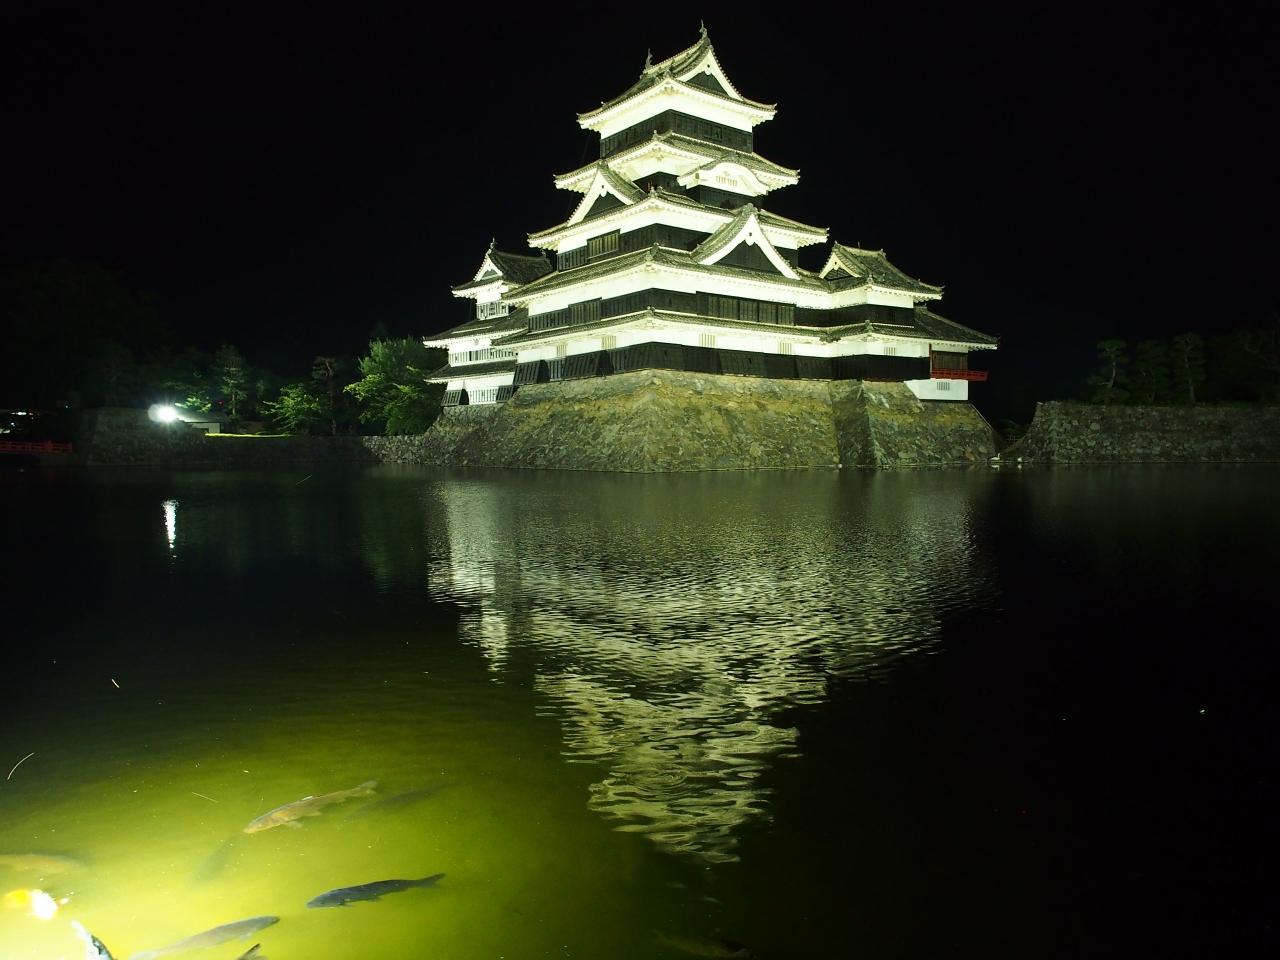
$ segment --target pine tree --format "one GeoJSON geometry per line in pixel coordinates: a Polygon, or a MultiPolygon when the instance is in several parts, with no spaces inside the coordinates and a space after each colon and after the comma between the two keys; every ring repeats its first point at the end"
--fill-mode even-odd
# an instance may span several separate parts
{"type": "Polygon", "coordinates": [[[1130,399],[1137,403],[1150,404],[1168,403],[1171,398],[1172,382],[1168,347],[1166,343],[1156,340],[1144,340],[1137,344],[1135,361],[1132,370],[1130,399]]]}
{"type": "Polygon", "coordinates": [[[1127,380],[1124,369],[1128,362],[1127,347],[1126,340],[1110,339],[1098,342],[1098,357],[1100,368],[1088,381],[1092,389],[1091,398],[1094,403],[1108,404],[1122,402],[1128,394],[1125,388],[1127,380]]]}
{"type": "Polygon", "coordinates": [[[1185,389],[1188,402],[1194,405],[1197,401],[1196,388],[1205,382],[1205,359],[1203,339],[1198,334],[1187,332],[1173,338],[1173,363],[1177,382],[1180,390],[1185,389]]]}
{"type": "Polygon", "coordinates": [[[243,397],[250,380],[248,365],[237,348],[228,344],[224,344],[215,351],[212,367],[214,378],[223,395],[228,401],[228,417],[233,420],[238,419],[238,404],[243,397]]]}

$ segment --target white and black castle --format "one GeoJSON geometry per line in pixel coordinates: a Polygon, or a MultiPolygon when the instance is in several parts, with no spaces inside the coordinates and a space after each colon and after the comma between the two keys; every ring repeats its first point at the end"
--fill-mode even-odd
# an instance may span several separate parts
{"type": "Polygon", "coordinates": [[[943,318],[928,307],[941,297],[941,288],[914,279],[891,264],[883,252],[834,243],[818,273],[798,266],[799,249],[828,241],[827,230],[769,212],[762,203],[766,194],[798,182],[798,172],[775,164],[754,152],[753,128],[775,115],[775,107],[744,98],[725,75],[704,28],[696,45],[664,61],[646,64],[638,81],[618,97],[578,117],[579,124],[600,136],[599,160],[555,178],[555,186],[583,194],[567,221],[529,236],[537,255],[506,254],[491,246],[473,280],[453,288],[454,295],[475,301],[474,318],[424,341],[448,349],[449,362],[428,379],[446,384],[445,405],[502,403],[524,384],[603,376],[644,368],[788,379],[898,381],[923,400],[967,400],[969,380],[986,380],[986,372],[969,368],[969,353],[995,347],[995,338],[943,318]]]}

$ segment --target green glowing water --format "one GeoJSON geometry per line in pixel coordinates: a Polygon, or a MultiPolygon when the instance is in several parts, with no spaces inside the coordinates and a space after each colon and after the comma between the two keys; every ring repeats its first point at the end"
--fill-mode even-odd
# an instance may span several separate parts
{"type": "Polygon", "coordinates": [[[1025,879],[1062,873],[1037,851],[1072,849],[1074,831],[1037,819],[1031,848],[1017,811],[1045,793],[1027,758],[1076,756],[1059,742],[1063,695],[1048,668],[1057,628],[1085,582],[1108,597],[1162,596],[1169,624],[1185,620],[1176,598],[1229,582],[1175,548],[1204,538],[1245,536],[1255,521],[1212,512],[1227,488],[1235,501],[1262,502],[1268,475],[1242,472],[1156,483],[1146,474],[806,474],[665,478],[439,473],[383,469],[348,475],[102,474],[64,480],[7,480],[14,521],[4,541],[12,609],[0,767],[33,752],[0,787],[0,892],[37,887],[67,901],[49,922],[16,903],[0,909],[0,958],[83,957],[68,920],[79,920],[122,959],[249,916],[277,915],[281,922],[198,955],[231,960],[259,941],[267,958],[666,958],[731,955],[742,942],[755,957],[916,954],[959,942],[994,945],[990,897],[1015,905],[1008,936],[1045,933],[1057,901],[1025,879]],[[275,806],[377,780],[377,795],[328,806],[317,816],[250,835],[242,828],[275,806]],[[307,909],[306,901],[331,888],[439,873],[439,884],[341,908],[307,909]],[[74,857],[57,871],[4,864],[5,853],[74,857]],[[1134,554],[1176,557],[1157,584],[1134,554]]]}

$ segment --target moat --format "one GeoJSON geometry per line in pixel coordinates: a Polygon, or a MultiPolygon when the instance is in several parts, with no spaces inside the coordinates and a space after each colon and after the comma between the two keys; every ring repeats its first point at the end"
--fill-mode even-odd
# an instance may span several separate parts
{"type": "Polygon", "coordinates": [[[827,470],[658,476],[366,466],[247,472],[109,470],[0,473],[7,633],[0,779],[0,893],[37,887],[66,902],[48,923],[12,903],[0,910],[0,954],[20,959],[82,955],[67,920],[79,920],[121,959],[233,921],[270,915],[280,921],[207,955],[230,960],[258,940],[268,958],[381,958],[1060,956],[1255,952],[1275,939],[1264,881],[1271,853],[1260,843],[1276,799],[1274,618],[1266,607],[1280,556],[1275,466],[1201,466],[869,472],[827,470]],[[334,911],[307,907],[331,888],[439,874],[439,882],[334,911]],[[371,782],[376,786],[281,828],[245,833],[246,825],[279,806],[371,782]]]}

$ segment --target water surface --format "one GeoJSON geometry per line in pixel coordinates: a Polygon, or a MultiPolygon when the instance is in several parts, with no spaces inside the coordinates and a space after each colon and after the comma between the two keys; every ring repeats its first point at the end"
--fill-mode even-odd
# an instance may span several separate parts
{"type": "MultiPolygon", "coordinates": [[[[1107,954],[1121,949],[1175,953],[1270,944],[1264,835],[1275,796],[1273,593],[1279,528],[1273,468],[1163,468],[1023,472],[811,473],[646,477],[378,468],[358,472],[1,474],[6,631],[0,771],[33,752],[0,787],[0,854],[59,854],[79,862],[56,872],[0,866],[0,892],[38,887],[68,901],[49,923],[16,906],[0,908],[0,957],[80,957],[66,919],[79,919],[121,958],[248,916],[279,915],[280,922],[254,935],[269,958],[677,958],[747,947],[755,957],[1107,954]],[[245,824],[274,806],[374,780],[377,794],[332,805],[300,826],[243,834],[245,824]],[[306,901],[330,888],[438,873],[440,884],[338,909],[307,910],[306,901]]],[[[202,951],[211,960],[233,960],[248,941],[202,951]]]]}

